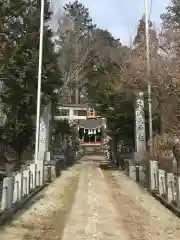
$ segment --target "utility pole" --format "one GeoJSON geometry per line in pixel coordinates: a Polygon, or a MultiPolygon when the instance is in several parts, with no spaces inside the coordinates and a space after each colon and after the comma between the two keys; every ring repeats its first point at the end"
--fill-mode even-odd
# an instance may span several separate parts
{"type": "Polygon", "coordinates": [[[37,105],[36,122],[36,131],[35,148],[35,163],[39,162],[38,161],[39,143],[39,139],[40,121],[40,116],[41,98],[41,90],[42,72],[42,66],[43,48],[43,44],[44,26],[44,0],[41,0],[41,8],[40,25],[40,33],[39,50],[39,60],[38,77],[38,81],[37,98],[37,105]]]}
{"type": "Polygon", "coordinates": [[[146,53],[147,67],[147,71],[148,89],[148,103],[149,121],[149,135],[150,149],[150,153],[152,153],[152,144],[153,134],[152,117],[152,105],[151,90],[150,73],[150,64],[149,43],[149,25],[148,8],[148,0],[144,0],[145,8],[145,19],[146,37],[146,53]]]}
{"type": "MultiPolygon", "coordinates": [[[[77,70],[76,73],[76,81],[75,85],[76,83],[75,94],[75,104],[79,104],[79,74],[77,70]]],[[[79,59],[79,55],[78,42],[78,37],[76,40],[76,65],[78,69],[78,64],[77,64],[79,59]]]]}

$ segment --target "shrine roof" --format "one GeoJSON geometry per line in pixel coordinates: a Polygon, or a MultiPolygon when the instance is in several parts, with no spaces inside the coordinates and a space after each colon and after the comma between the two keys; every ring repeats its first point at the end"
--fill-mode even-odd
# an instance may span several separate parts
{"type": "Polygon", "coordinates": [[[79,120],[79,126],[84,128],[87,129],[94,129],[102,126],[104,123],[102,119],[88,119],[86,120],[79,120]]]}

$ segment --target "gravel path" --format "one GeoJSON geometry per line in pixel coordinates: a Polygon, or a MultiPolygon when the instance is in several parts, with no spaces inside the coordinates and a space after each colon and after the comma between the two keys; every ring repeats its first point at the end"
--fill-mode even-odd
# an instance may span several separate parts
{"type": "Polygon", "coordinates": [[[66,218],[72,206],[78,184],[79,174],[79,166],[77,165],[66,171],[63,172],[60,178],[57,179],[45,189],[34,198],[23,212],[15,216],[11,224],[0,229],[0,240],[27,240],[31,239],[36,240],[49,240],[60,239],[65,224],[66,218]]]}
{"type": "Polygon", "coordinates": [[[24,212],[16,216],[10,225],[0,229],[0,239],[3,240],[57,240],[127,240],[180,240],[180,220],[144,190],[122,173],[118,171],[105,171],[97,167],[97,162],[103,162],[105,159],[94,156],[87,156],[82,159],[81,164],[77,164],[68,170],[63,172],[62,176],[36,197],[24,212]]]}
{"type": "Polygon", "coordinates": [[[105,171],[105,176],[111,190],[113,198],[115,201],[115,205],[121,219],[124,224],[124,229],[129,232],[130,238],[132,240],[180,240],[180,219],[174,215],[166,208],[159,202],[155,199],[146,191],[140,187],[134,182],[124,175],[123,173],[115,171],[105,171]]]}
{"type": "Polygon", "coordinates": [[[108,240],[117,240],[121,239],[125,240],[129,239],[127,232],[125,232],[122,226],[122,222],[118,220],[118,215],[112,203],[110,196],[109,189],[107,185],[104,180],[101,170],[92,163],[88,163],[83,166],[80,178],[79,186],[75,202],[73,206],[71,214],[68,222],[64,231],[63,240],[93,240],[97,239],[108,240]]]}

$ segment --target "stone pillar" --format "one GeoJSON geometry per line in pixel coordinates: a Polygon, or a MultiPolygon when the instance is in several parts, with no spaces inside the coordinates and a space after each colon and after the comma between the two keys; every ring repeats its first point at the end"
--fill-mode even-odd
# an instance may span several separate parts
{"type": "Polygon", "coordinates": [[[15,175],[14,184],[14,190],[13,199],[13,203],[18,202],[16,201],[20,201],[22,200],[23,192],[23,174],[21,173],[19,173],[15,175]]]}
{"type": "Polygon", "coordinates": [[[151,161],[153,160],[149,161],[150,165],[150,174],[149,172],[150,180],[149,178],[150,184],[149,184],[150,186],[150,190],[152,191],[157,190],[158,184],[158,173],[157,175],[158,169],[158,162],[156,161],[151,161]]]}
{"type": "Polygon", "coordinates": [[[174,199],[174,195],[173,197],[174,193],[174,174],[172,173],[167,173],[167,183],[166,181],[167,187],[167,199],[170,204],[174,199]]]}
{"type": "Polygon", "coordinates": [[[12,207],[13,197],[13,178],[11,177],[7,177],[3,179],[2,195],[1,208],[2,211],[8,209],[10,209],[12,207]]]}
{"type": "Polygon", "coordinates": [[[145,172],[145,167],[143,166],[139,166],[139,182],[140,182],[144,183],[146,179],[145,172]]]}
{"type": "Polygon", "coordinates": [[[51,111],[51,103],[48,104],[48,105],[44,107],[43,112],[40,118],[40,126],[39,147],[38,160],[46,160],[46,152],[50,151],[49,150],[50,131],[50,127],[51,111]]]}
{"type": "Polygon", "coordinates": [[[30,189],[35,189],[36,187],[36,176],[37,164],[31,164],[30,167],[30,189]]]}
{"type": "Polygon", "coordinates": [[[44,185],[44,161],[42,160],[38,162],[37,165],[37,169],[36,182],[37,184],[35,185],[40,186],[44,185]]]}
{"type": "Polygon", "coordinates": [[[23,196],[26,195],[28,195],[30,192],[30,170],[24,170],[23,175],[23,180],[24,178],[23,183],[23,196]]]}
{"type": "Polygon", "coordinates": [[[146,150],[146,145],[145,128],[145,124],[144,107],[144,97],[143,92],[138,92],[136,95],[135,112],[135,141],[136,147],[135,158],[135,162],[139,163],[143,160],[144,154],[146,150]]]}
{"type": "Polygon", "coordinates": [[[166,195],[166,188],[165,184],[166,186],[165,171],[161,169],[159,169],[158,172],[158,179],[159,185],[158,183],[159,187],[159,193],[162,197],[165,193],[166,195]]]}
{"type": "Polygon", "coordinates": [[[136,166],[132,165],[130,165],[129,168],[129,176],[132,180],[136,181],[136,166]]]}
{"type": "Polygon", "coordinates": [[[177,193],[176,197],[177,205],[178,209],[180,209],[180,177],[178,177],[176,178],[176,182],[177,190],[176,188],[177,193]]]}

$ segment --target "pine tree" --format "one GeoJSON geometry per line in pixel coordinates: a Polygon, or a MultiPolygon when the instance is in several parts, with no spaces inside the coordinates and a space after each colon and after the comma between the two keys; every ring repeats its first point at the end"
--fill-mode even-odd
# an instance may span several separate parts
{"type": "MultiPolygon", "coordinates": [[[[146,43],[145,44],[146,39],[146,35],[145,22],[145,16],[143,15],[144,16],[140,19],[139,24],[138,26],[136,35],[134,39],[133,43],[137,48],[137,46],[140,47],[145,47],[146,43]]],[[[149,34],[150,46],[152,46],[156,48],[158,47],[158,40],[156,31],[153,27],[153,25],[151,21],[149,21],[149,34]]]]}
{"type": "Polygon", "coordinates": [[[161,20],[162,18],[164,28],[174,27],[175,28],[180,28],[180,0],[171,0],[171,3],[166,9],[167,12],[161,15],[161,20]]]}
{"type": "Polygon", "coordinates": [[[95,28],[95,25],[92,24],[92,20],[89,15],[89,11],[83,4],[78,1],[73,1],[75,2],[67,4],[64,6],[65,14],[68,16],[74,21],[74,27],[75,31],[79,33],[79,32],[84,33],[89,32],[95,28]]]}
{"type": "Polygon", "coordinates": [[[79,98],[81,86],[80,86],[82,79],[84,76],[84,65],[88,58],[88,53],[90,46],[91,42],[92,32],[95,27],[92,23],[92,19],[90,18],[88,9],[82,4],[77,1],[73,1],[75,2],[64,5],[64,14],[63,19],[60,19],[59,24],[58,34],[59,36],[58,43],[60,47],[59,49],[60,59],[59,64],[61,69],[63,73],[65,85],[66,85],[65,89],[68,94],[68,101],[72,103],[73,102],[79,102],[79,98]]]}

